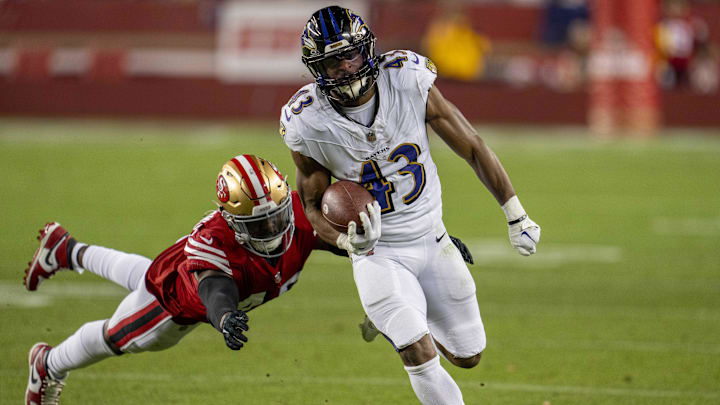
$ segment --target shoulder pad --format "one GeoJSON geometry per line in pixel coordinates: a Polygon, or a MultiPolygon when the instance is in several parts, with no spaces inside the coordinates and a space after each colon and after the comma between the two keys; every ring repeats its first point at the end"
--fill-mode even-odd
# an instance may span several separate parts
{"type": "Polygon", "coordinates": [[[429,88],[434,81],[437,75],[437,71],[434,64],[430,59],[409,50],[395,50],[383,54],[379,60],[380,73],[388,76],[391,80],[393,86],[397,88],[407,89],[420,87],[421,88],[429,88]]]}

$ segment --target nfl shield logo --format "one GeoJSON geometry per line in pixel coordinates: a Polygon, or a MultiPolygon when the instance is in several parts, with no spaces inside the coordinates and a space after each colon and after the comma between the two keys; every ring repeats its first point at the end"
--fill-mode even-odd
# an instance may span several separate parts
{"type": "Polygon", "coordinates": [[[275,275],[274,277],[276,285],[277,283],[278,285],[281,281],[281,272],[278,271],[275,275]]]}
{"type": "Polygon", "coordinates": [[[371,131],[367,133],[366,137],[369,142],[375,142],[376,140],[376,136],[374,131],[371,131]]]}

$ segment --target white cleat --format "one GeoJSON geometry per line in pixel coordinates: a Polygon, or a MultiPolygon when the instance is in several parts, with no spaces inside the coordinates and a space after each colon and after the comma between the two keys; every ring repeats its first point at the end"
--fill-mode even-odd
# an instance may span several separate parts
{"type": "Polygon", "coordinates": [[[56,379],[51,376],[47,368],[47,356],[52,347],[43,342],[34,344],[29,353],[29,375],[28,384],[26,389],[25,400],[25,405],[43,405],[50,404],[55,405],[59,404],[59,398],[65,383],[64,379],[56,379]]]}
{"type": "Polygon", "coordinates": [[[68,242],[71,238],[68,232],[57,222],[52,222],[47,224],[40,232],[38,239],[40,243],[27,270],[25,272],[24,284],[29,291],[34,291],[42,281],[51,277],[59,270],[71,268],[67,258],[67,254],[68,242]]]}

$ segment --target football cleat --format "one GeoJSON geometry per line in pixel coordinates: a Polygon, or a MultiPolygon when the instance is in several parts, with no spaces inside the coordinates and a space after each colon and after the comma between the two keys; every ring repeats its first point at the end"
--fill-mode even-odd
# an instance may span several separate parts
{"type": "Polygon", "coordinates": [[[378,330],[368,316],[366,315],[363,321],[358,325],[361,331],[362,336],[365,341],[369,342],[373,341],[380,332],[378,330]]]}
{"type": "Polygon", "coordinates": [[[64,379],[57,379],[52,377],[48,371],[47,366],[47,357],[51,347],[47,344],[43,342],[34,344],[29,353],[29,378],[25,396],[25,405],[34,405],[58,404],[60,395],[64,385],[64,379]]]}
{"type": "Polygon", "coordinates": [[[51,277],[58,271],[62,269],[70,269],[71,267],[68,261],[68,242],[71,238],[68,232],[57,222],[51,222],[38,232],[40,233],[37,239],[40,240],[40,246],[36,251],[28,268],[25,272],[24,283],[26,288],[31,291],[36,290],[39,284],[46,279],[51,277]]]}

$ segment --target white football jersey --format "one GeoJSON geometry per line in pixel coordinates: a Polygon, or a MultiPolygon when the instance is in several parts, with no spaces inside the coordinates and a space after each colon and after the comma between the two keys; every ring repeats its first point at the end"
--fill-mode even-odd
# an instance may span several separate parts
{"type": "Polygon", "coordinates": [[[431,157],[425,117],[428,92],[436,77],[436,70],[432,61],[411,51],[393,51],[385,54],[381,61],[376,85],[379,104],[374,122],[368,127],[355,122],[336,111],[314,82],[302,87],[281,110],[280,130],[285,142],[291,150],[312,158],[330,171],[333,177],[362,183],[373,194],[380,205],[382,214],[382,241],[396,242],[416,239],[431,231],[442,215],[441,189],[436,167],[431,157]]]}

